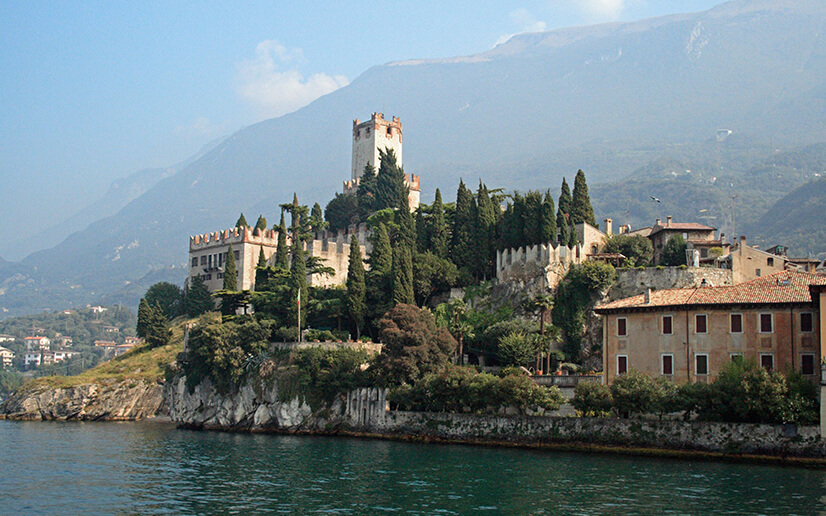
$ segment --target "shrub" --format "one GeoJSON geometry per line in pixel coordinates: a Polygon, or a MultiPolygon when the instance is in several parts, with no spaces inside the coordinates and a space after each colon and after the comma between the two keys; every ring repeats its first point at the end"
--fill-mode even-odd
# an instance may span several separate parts
{"type": "Polygon", "coordinates": [[[572,402],[575,409],[584,416],[599,417],[605,417],[609,415],[613,405],[613,400],[610,388],[606,385],[590,382],[581,382],[576,385],[572,402]]]}
{"type": "Polygon", "coordinates": [[[614,408],[619,416],[627,418],[634,414],[644,414],[654,412],[659,399],[658,392],[658,387],[652,377],[633,370],[616,379],[610,388],[614,403],[614,408]]]}
{"type": "Polygon", "coordinates": [[[515,366],[523,366],[534,360],[538,352],[537,339],[532,335],[528,335],[521,333],[510,333],[502,338],[499,344],[497,356],[501,364],[515,366]]]}

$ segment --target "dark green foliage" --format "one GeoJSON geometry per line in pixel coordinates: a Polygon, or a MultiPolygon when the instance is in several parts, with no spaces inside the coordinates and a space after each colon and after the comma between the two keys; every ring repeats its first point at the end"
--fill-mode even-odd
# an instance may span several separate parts
{"type": "Polygon", "coordinates": [[[475,209],[475,203],[473,195],[466,187],[461,178],[457,192],[456,209],[452,234],[452,239],[450,251],[451,260],[456,264],[459,269],[464,269],[471,272],[473,267],[474,235],[474,231],[475,219],[473,214],[475,209]]]}
{"type": "Polygon", "coordinates": [[[138,309],[136,329],[136,335],[141,338],[145,337],[149,322],[151,312],[151,308],[145,298],[141,298],[138,309]]]}
{"type": "Polygon", "coordinates": [[[202,314],[213,310],[215,306],[213,299],[202,277],[200,275],[192,277],[184,296],[184,313],[190,317],[196,317],[202,314]]]}
{"type": "Polygon", "coordinates": [[[379,210],[387,208],[397,208],[402,205],[407,206],[408,190],[405,184],[405,175],[402,167],[398,166],[394,149],[379,149],[379,154],[381,162],[376,180],[375,193],[375,202],[374,209],[379,210]]]}
{"type": "Polygon", "coordinates": [[[510,249],[519,246],[520,239],[516,232],[515,224],[514,207],[512,203],[508,202],[501,218],[499,245],[501,249],[510,249]]]}
{"type": "Polygon", "coordinates": [[[542,204],[543,199],[541,193],[537,191],[528,191],[524,198],[524,212],[522,213],[523,221],[523,245],[527,246],[531,246],[542,243],[542,230],[541,228],[542,204]]]}
{"type": "Polygon", "coordinates": [[[372,252],[369,258],[370,268],[366,275],[367,295],[367,303],[370,320],[377,320],[390,308],[393,276],[392,269],[393,252],[386,226],[381,222],[374,230],[372,236],[372,252]]]}
{"type": "Polygon", "coordinates": [[[353,325],[355,326],[357,338],[360,338],[361,330],[364,326],[365,318],[367,314],[366,297],[365,271],[362,259],[360,247],[357,237],[354,234],[351,238],[347,282],[347,312],[353,325]]]}
{"type": "Polygon", "coordinates": [[[276,252],[275,266],[285,271],[289,269],[289,253],[287,241],[287,230],[283,210],[282,212],[280,222],[278,229],[278,238],[276,252]]]}
{"type": "Polygon", "coordinates": [[[254,229],[262,232],[268,228],[267,220],[263,215],[259,215],[255,226],[254,229]]]}
{"type": "Polygon", "coordinates": [[[203,379],[210,379],[218,391],[224,394],[235,391],[240,384],[245,372],[244,366],[250,356],[258,355],[266,349],[268,336],[270,332],[268,325],[259,323],[254,317],[239,317],[230,322],[223,322],[213,319],[205,319],[194,326],[190,333],[189,342],[189,361],[184,367],[188,386],[191,392],[203,379]]]}
{"type": "Polygon", "coordinates": [[[556,238],[556,226],[554,202],[552,197],[550,191],[546,191],[542,204],[540,213],[539,230],[539,242],[544,244],[545,243],[554,242],[556,238]]]}
{"type": "Polygon", "coordinates": [[[575,388],[572,403],[574,407],[582,416],[591,417],[608,417],[613,406],[613,398],[609,386],[593,382],[579,382],[575,388]]]}
{"type": "Polygon", "coordinates": [[[662,249],[660,264],[667,266],[677,266],[686,264],[686,243],[682,236],[677,234],[670,237],[662,249]]]}
{"type": "Polygon", "coordinates": [[[5,399],[23,385],[24,381],[23,375],[19,372],[11,370],[4,370],[0,369],[0,399],[5,399]]]}
{"type": "Polygon", "coordinates": [[[413,277],[413,266],[411,253],[407,245],[397,245],[393,250],[392,256],[393,260],[392,268],[393,272],[393,283],[392,302],[394,305],[401,304],[414,304],[413,277]]]}
{"type": "Polygon", "coordinates": [[[459,413],[463,412],[496,414],[510,407],[518,408],[523,414],[541,409],[548,410],[557,410],[565,400],[557,387],[548,388],[537,385],[527,375],[511,374],[501,377],[486,373],[480,373],[468,368],[452,366],[441,372],[427,375],[414,385],[402,385],[394,388],[389,392],[388,401],[398,409],[415,411],[459,413]]]}
{"type": "Polygon", "coordinates": [[[613,383],[610,388],[614,408],[617,413],[621,417],[651,413],[657,411],[661,396],[661,391],[657,381],[646,375],[633,370],[618,377],[613,383]]]}
{"type": "Polygon", "coordinates": [[[325,206],[325,219],[331,231],[336,232],[347,229],[351,225],[358,224],[360,220],[358,201],[357,196],[350,194],[341,194],[337,193],[333,199],[325,206]]]}
{"type": "Polygon", "coordinates": [[[328,228],[328,224],[324,220],[323,213],[320,205],[316,202],[313,206],[310,215],[309,221],[310,229],[313,234],[316,234],[328,228]]]}
{"type": "Polygon", "coordinates": [[[257,288],[265,283],[267,279],[268,275],[267,267],[268,267],[266,258],[262,246],[259,251],[259,255],[255,274],[254,288],[257,288]]]}
{"type": "Polygon", "coordinates": [[[295,324],[298,320],[299,310],[299,297],[300,299],[300,319],[299,324],[302,328],[305,327],[309,301],[309,292],[307,282],[307,272],[305,259],[305,255],[300,242],[295,241],[292,246],[292,256],[290,272],[290,291],[289,300],[290,298],[289,311],[291,324],[295,324]]]}
{"type": "Polygon", "coordinates": [[[249,225],[243,213],[241,213],[240,216],[235,225],[235,227],[242,228],[248,227],[249,225]]]}
{"type": "Polygon", "coordinates": [[[183,292],[181,288],[169,282],[158,282],[149,287],[144,297],[149,306],[159,306],[167,319],[173,319],[182,313],[183,292]]]}
{"type": "Polygon", "coordinates": [[[458,271],[454,263],[447,259],[438,257],[435,253],[428,251],[415,254],[413,261],[413,287],[416,300],[421,306],[425,305],[434,294],[447,291],[457,283],[458,271]]]}
{"type": "Polygon", "coordinates": [[[602,262],[586,261],[581,265],[573,266],[559,284],[552,313],[554,322],[564,333],[564,344],[563,351],[570,361],[579,362],[581,358],[581,347],[584,334],[584,326],[587,313],[596,301],[600,292],[608,288],[616,278],[616,272],[612,266],[602,262]]]}
{"type": "Polygon", "coordinates": [[[169,321],[165,315],[163,309],[157,304],[150,308],[144,339],[150,349],[167,345],[170,341],[171,337],[171,330],[169,326],[169,321]]]}
{"type": "Polygon", "coordinates": [[[432,314],[413,305],[399,304],[389,311],[379,322],[379,337],[384,346],[376,364],[380,374],[386,383],[414,383],[429,373],[438,373],[447,367],[458,343],[445,328],[437,328],[432,314]]]}
{"type": "Polygon", "coordinates": [[[486,326],[481,331],[481,342],[477,342],[483,349],[496,352],[502,339],[507,335],[511,334],[534,335],[539,334],[539,324],[535,321],[519,317],[510,317],[506,319],[486,326]]]}
{"type": "Polygon", "coordinates": [[[572,210],[573,202],[570,189],[568,184],[566,178],[563,178],[561,185],[559,198],[558,199],[558,212],[566,215],[570,215],[572,210]]]}
{"type": "Polygon", "coordinates": [[[357,206],[358,218],[360,222],[365,222],[370,215],[377,210],[376,195],[376,186],[377,180],[375,167],[367,163],[359,180],[359,186],[357,192],[357,206]]]}
{"type": "Polygon", "coordinates": [[[571,236],[571,229],[567,222],[567,219],[565,215],[558,211],[557,220],[558,240],[558,244],[568,246],[571,236]]]}
{"type": "Polygon", "coordinates": [[[527,203],[525,197],[518,192],[514,192],[513,197],[513,220],[511,224],[511,230],[515,245],[512,247],[524,247],[526,239],[525,232],[525,222],[527,214],[527,203]]]}
{"type": "Polygon", "coordinates": [[[228,291],[237,291],[237,272],[234,252],[231,245],[229,245],[224,262],[224,270],[223,285],[222,289],[228,291]]]}
{"type": "Polygon", "coordinates": [[[653,247],[651,241],[646,237],[639,235],[620,235],[613,235],[608,241],[604,249],[605,253],[618,253],[623,254],[626,258],[625,266],[629,267],[650,265],[653,259],[653,247]]]}
{"type": "Polygon", "coordinates": [[[568,230],[568,241],[567,246],[570,248],[575,248],[578,242],[579,244],[576,228],[572,223],[568,230]]]}
{"type": "Polygon", "coordinates": [[[431,209],[431,220],[429,235],[430,250],[439,258],[447,258],[448,254],[448,229],[445,216],[440,189],[436,188],[435,199],[431,209]]]}
{"type": "Polygon", "coordinates": [[[494,204],[489,194],[487,187],[480,182],[479,189],[477,193],[475,232],[475,242],[477,251],[475,258],[475,277],[484,280],[495,275],[496,246],[498,239],[497,231],[498,209],[494,204]]]}
{"type": "MultiPolygon", "coordinates": [[[[307,348],[295,352],[291,360],[293,369],[289,387],[282,389],[281,401],[287,401],[296,395],[303,397],[314,410],[331,405],[337,397],[342,396],[357,388],[369,385],[368,375],[361,370],[361,366],[370,360],[366,352],[347,348],[337,349],[307,348]]],[[[279,388],[285,382],[279,381],[279,388]]]]}
{"type": "Polygon", "coordinates": [[[539,338],[538,340],[535,334],[513,333],[506,335],[500,339],[497,352],[497,358],[502,365],[525,366],[535,361],[536,357],[544,348],[539,338]]]}
{"type": "Polygon", "coordinates": [[[578,170],[575,178],[570,217],[573,224],[578,224],[584,222],[596,227],[597,225],[587,186],[585,175],[582,170],[578,170]]]}
{"type": "Polygon", "coordinates": [[[430,238],[429,231],[430,231],[429,222],[425,217],[425,211],[427,208],[425,204],[421,204],[415,211],[415,225],[416,231],[415,242],[416,248],[415,246],[416,253],[421,253],[428,250],[430,238]]]}

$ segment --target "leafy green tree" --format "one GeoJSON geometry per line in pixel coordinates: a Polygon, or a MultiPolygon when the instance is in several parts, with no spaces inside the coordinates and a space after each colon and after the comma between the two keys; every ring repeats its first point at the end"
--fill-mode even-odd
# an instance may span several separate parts
{"type": "Polygon", "coordinates": [[[151,308],[145,297],[140,300],[137,317],[136,335],[141,338],[145,338],[147,329],[149,324],[149,320],[151,308]]]}
{"type": "Polygon", "coordinates": [[[240,216],[235,225],[235,227],[242,228],[248,227],[249,225],[243,213],[241,213],[240,216]]]}
{"type": "Polygon", "coordinates": [[[445,218],[444,208],[440,191],[437,187],[435,195],[435,199],[432,208],[430,238],[430,250],[438,257],[443,259],[448,257],[448,230],[445,218]]]}
{"type": "Polygon", "coordinates": [[[461,179],[457,192],[456,208],[450,253],[452,261],[456,264],[459,269],[464,269],[471,272],[473,265],[473,253],[475,250],[473,239],[474,235],[474,223],[475,221],[473,216],[474,200],[473,194],[468,190],[461,179]]]}
{"type": "Polygon", "coordinates": [[[557,227],[554,212],[554,202],[549,190],[545,194],[542,204],[540,213],[539,232],[539,242],[544,244],[555,241],[557,227]]]}
{"type": "Polygon", "coordinates": [[[614,407],[620,417],[627,418],[635,414],[641,414],[652,413],[655,409],[658,396],[658,389],[655,381],[649,376],[631,369],[627,374],[622,375],[615,379],[610,388],[614,407]]]}
{"type": "Polygon", "coordinates": [[[328,225],[324,220],[323,213],[320,205],[316,202],[313,206],[310,215],[309,222],[312,233],[316,234],[326,229],[328,225]]]}
{"type": "Polygon", "coordinates": [[[379,321],[379,336],[383,346],[382,353],[376,358],[376,366],[385,383],[395,384],[400,383],[414,383],[428,373],[437,373],[449,366],[450,359],[456,348],[457,343],[446,329],[437,327],[433,315],[429,312],[408,304],[398,304],[379,321]]]}
{"type": "Polygon", "coordinates": [[[355,326],[357,339],[359,339],[361,334],[361,329],[364,325],[365,318],[367,314],[365,272],[361,254],[360,246],[356,235],[352,235],[350,243],[350,250],[347,281],[346,280],[347,292],[347,311],[354,326],[355,326]]]}
{"type": "Polygon", "coordinates": [[[360,219],[357,196],[350,194],[341,194],[337,193],[333,199],[329,201],[325,208],[325,219],[330,230],[334,232],[345,230],[351,225],[358,224],[360,219]]]}
{"type": "Polygon", "coordinates": [[[264,216],[260,214],[258,218],[255,226],[254,229],[257,230],[261,232],[265,231],[268,227],[267,220],[264,216]]]}
{"type": "Polygon", "coordinates": [[[541,351],[538,345],[538,340],[534,335],[519,333],[509,333],[502,338],[498,347],[498,358],[501,363],[505,365],[524,366],[535,360],[537,353],[541,351]]]}
{"type": "Polygon", "coordinates": [[[673,266],[686,265],[686,250],[687,246],[685,241],[681,235],[678,234],[671,236],[663,247],[661,255],[661,264],[667,266],[673,266]]]}
{"type": "Polygon", "coordinates": [[[228,291],[238,291],[237,278],[237,272],[234,252],[230,243],[224,262],[224,270],[223,285],[222,289],[228,291]]]}
{"type": "Polygon", "coordinates": [[[194,317],[213,310],[215,305],[212,297],[202,277],[199,275],[192,277],[184,296],[184,312],[190,317],[194,317]]]}
{"type": "Polygon", "coordinates": [[[414,273],[413,278],[413,285],[415,297],[420,306],[424,306],[434,294],[447,291],[456,284],[458,273],[456,266],[448,259],[438,257],[435,253],[429,251],[415,254],[413,258],[414,273]]]}
{"type": "Polygon", "coordinates": [[[278,232],[278,236],[276,252],[275,266],[283,270],[289,270],[289,253],[287,241],[287,230],[283,210],[282,212],[278,232]]]}
{"type": "Polygon", "coordinates": [[[405,245],[399,245],[393,249],[393,268],[394,273],[393,280],[393,288],[392,301],[394,305],[399,304],[414,304],[413,279],[413,268],[412,259],[409,248],[405,245]]]}
{"type": "Polygon", "coordinates": [[[173,319],[182,313],[183,292],[181,288],[169,282],[158,282],[149,287],[144,296],[149,306],[159,306],[166,318],[173,319]]]}
{"type": "Polygon", "coordinates": [[[356,196],[358,217],[359,222],[365,222],[372,213],[377,210],[376,193],[376,184],[377,180],[375,167],[367,163],[364,168],[362,175],[359,180],[359,185],[356,196]]]}
{"type": "Polygon", "coordinates": [[[653,247],[649,238],[639,235],[630,235],[618,234],[611,237],[607,242],[604,249],[605,253],[619,253],[627,257],[626,266],[643,265],[649,265],[653,259],[653,247]]]}
{"type": "Polygon", "coordinates": [[[578,224],[584,222],[596,227],[597,225],[593,209],[589,195],[585,175],[582,170],[578,170],[575,178],[571,210],[571,217],[573,224],[578,224]]]}
{"type": "Polygon", "coordinates": [[[376,181],[375,194],[375,209],[380,210],[386,208],[397,208],[402,204],[407,206],[408,189],[405,183],[405,174],[402,167],[397,164],[397,158],[393,149],[379,149],[380,165],[376,181]]]}
{"type": "Polygon", "coordinates": [[[572,404],[577,411],[586,417],[608,417],[613,406],[613,400],[610,387],[601,383],[587,382],[579,382],[575,388],[572,404]]]}

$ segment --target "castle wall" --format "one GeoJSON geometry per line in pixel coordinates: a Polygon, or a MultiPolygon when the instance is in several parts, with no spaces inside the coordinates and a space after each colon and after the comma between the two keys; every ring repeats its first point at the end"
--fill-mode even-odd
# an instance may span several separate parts
{"type": "Polygon", "coordinates": [[[265,258],[269,259],[274,255],[277,245],[277,231],[269,230],[258,232],[249,227],[243,228],[238,227],[190,237],[189,262],[189,277],[202,276],[208,289],[212,291],[220,290],[223,286],[224,265],[226,260],[226,254],[230,245],[235,255],[239,290],[249,290],[253,288],[256,267],[260,251],[263,247],[265,258]]]}

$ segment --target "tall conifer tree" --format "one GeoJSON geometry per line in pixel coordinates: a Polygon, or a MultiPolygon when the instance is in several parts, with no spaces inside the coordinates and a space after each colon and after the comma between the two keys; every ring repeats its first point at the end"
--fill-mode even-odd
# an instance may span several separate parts
{"type": "Polygon", "coordinates": [[[545,194],[541,209],[540,232],[540,242],[544,244],[555,241],[556,237],[556,228],[557,228],[554,211],[554,202],[549,189],[545,194]]]}
{"type": "Polygon", "coordinates": [[[473,259],[472,255],[474,248],[473,241],[475,221],[473,217],[474,205],[475,203],[473,194],[468,190],[461,179],[457,192],[456,209],[454,219],[454,223],[451,247],[451,258],[458,268],[467,270],[472,273],[473,263],[473,259]]]}
{"type": "Polygon", "coordinates": [[[328,224],[324,221],[323,212],[320,204],[316,202],[313,206],[310,216],[309,222],[312,233],[315,234],[320,232],[327,228],[328,224]]]}
{"type": "Polygon", "coordinates": [[[413,270],[412,257],[409,247],[405,245],[401,245],[394,248],[392,256],[393,260],[393,288],[392,299],[393,305],[402,304],[414,304],[413,277],[413,270]]]}
{"type": "Polygon", "coordinates": [[[235,225],[235,227],[241,228],[248,227],[249,225],[243,213],[241,213],[240,216],[235,225]]]}
{"type": "Polygon", "coordinates": [[[525,221],[527,210],[525,197],[518,192],[514,192],[513,197],[513,211],[512,230],[515,241],[513,247],[523,247],[527,245],[527,237],[525,229],[525,221]]]}
{"type": "Polygon", "coordinates": [[[224,261],[224,265],[223,290],[232,291],[238,291],[237,278],[237,272],[234,254],[231,244],[228,247],[226,259],[224,261]]]}
{"type": "Polygon", "coordinates": [[[365,318],[367,314],[366,295],[365,271],[358,239],[356,235],[352,235],[350,243],[350,249],[347,282],[346,281],[347,295],[347,307],[348,313],[353,324],[356,328],[357,339],[360,338],[361,329],[364,327],[365,318]]]}
{"type": "Polygon", "coordinates": [[[557,217],[556,222],[559,233],[559,242],[564,245],[568,245],[570,234],[569,228],[570,224],[569,222],[572,200],[570,190],[565,178],[563,178],[557,205],[557,217]]]}
{"type": "Polygon", "coordinates": [[[478,250],[477,259],[476,274],[478,278],[485,279],[489,277],[494,273],[494,269],[496,245],[496,210],[487,188],[481,181],[477,192],[476,213],[477,218],[475,226],[476,236],[476,245],[478,250]]]}
{"type": "Polygon", "coordinates": [[[141,298],[139,305],[137,316],[136,335],[141,338],[145,338],[151,315],[151,308],[145,298],[141,298]]]}
{"type": "Polygon", "coordinates": [[[570,217],[573,224],[578,224],[584,222],[596,227],[597,225],[593,209],[589,195],[585,175],[582,170],[578,170],[575,178],[570,217]]]}
{"type": "Polygon", "coordinates": [[[402,167],[397,164],[397,158],[393,149],[379,149],[379,153],[381,161],[376,181],[375,194],[375,209],[379,210],[387,208],[396,208],[400,206],[402,201],[407,205],[408,190],[405,184],[405,175],[402,167]]]}
{"type": "Polygon", "coordinates": [[[525,210],[523,214],[524,235],[525,245],[536,245],[542,241],[541,230],[542,197],[540,192],[536,191],[528,191],[525,197],[525,210]]]}
{"type": "Polygon", "coordinates": [[[262,246],[259,250],[259,254],[258,261],[256,267],[254,288],[257,290],[259,286],[260,288],[266,281],[268,276],[267,269],[268,264],[262,246]]]}
{"type": "Polygon", "coordinates": [[[184,298],[184,311],[190,317],[194,317],[213,310],[215,306],[213,299],[202,277],[199,275],[192,277],[184,298]]]}
{"type": "Polygon", "coordinates": [[[441,193],[437,187],[434,202],[432,206],[432,210],[430,232],[430,249],[438,258],[447,258],[448,250],[448,233],[441,193]]]}
{"type": "Polygon", "coordinates": [[[262,232],[267,229],[267,219],[260,214],[258,218],[255,226],[254,229],[262,232]]]}
{"type": "Polygon", "coordinates": [[[300,326],[303,328],[305,324],[309,302],[309,291],[307,283],[307,278],[305,256],[300,239],[294,239],[291,251],[292,257],[290,271],[290,325],[296,324],[298,319],[299,300],[300,298],[300,307],[301,319],[300,326]]]}
{"type": "Polygon", "coordinates": [[[289,251],[287,241],[287,230],[283,210],[282,212],[278,232],[278,236],[276,252],[275,266],[286,271],[289,269],[289,251]]]}
{"type": "Polygon", "coordinates": [[[376,202],[375,198],[376,184],[376,171],[375,167],[367,163],[364,168],[362,175],[359,180],[359,184],[357,192],[357,196],[359,216],[361,222],[366,221],[370,214],[376,211],[376,202]]]}

